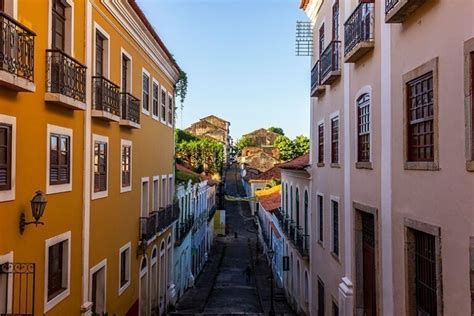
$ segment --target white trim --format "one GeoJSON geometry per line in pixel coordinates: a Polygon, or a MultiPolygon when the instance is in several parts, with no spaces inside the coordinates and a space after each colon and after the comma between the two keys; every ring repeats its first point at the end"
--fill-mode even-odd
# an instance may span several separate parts
{"type": "Polygon", "coordinates": [[[329,204],[330,212],[330,253],[337,257],[337,258],[341,259],[341,238],[340,240],[341,232],[341,222],[340,220],[341,216],[341,212],[340,201],[339,197],[330,195],[330,206],[329,204]],[[338,254],[335,254],[333,250],[334,250],[334,238],[333,234],[334,230],[333,223],[334,225],[334,212],[333,203],[331,202],[336,202],[338,206],[338,220],[337,224],[338,228],[338,254]]]}
{"type": "MultiPolygon", "coordinates": [[[[122,56],[125,55],[129,60],[129,72],[130,72],[129,76],[126,77],[129,81],[129,86],[128,84],[129,91],[124,91],[131,93],[133,96],[133,62],[132,55],[127,52],[123,47],[121,47],[120,52],[120,80],[122,80],[123,76],[122,70],[123,70],[122,60],[122,56]]],[[[120,85],[122,92],[123,90],[122,81],[121,83],[120,81],[120,85]]]]}
{"type": "Polygon", "coordinates": [[[174,117],[174,111],[173,107],[174,101],[174,97],[172,93],[168,92],[167,107],[167,119],[166,121],[168,126],[172,128],[173,127],[174,117]],[[169,123],[169,118],[168,116],[170,115],[169,110],[170,105],[169,103],[170,99],[172,100],[171,109],[171,123],[169,123]]]}
{"type": "Polygon", "coordinates": [[[173,174],[168,174],[167,178],[168,180],[167,186],[167,190],[168,204],[166,205],[170,205],[173,203],[174,193],[174,186],[175,188],[174,182],[174,178],[173,174]]]}
{"type": "Polygon", "coordinates": [[[320,125],[325,123],[325,121],[326,120],[322,119],[318,121],[316,125],[316,126],[320,126],[320,125]]]}
{"type": "Polygon", "coordinates": [[[106,54],[105,67],[103,75],[105,78],[110,79],[110,66],[111,62],[110,57],[110,35],[95,21],[94,20],[93,32],[94,35],[92,39],[93,42],[92,47],[93,47],[92,54],[92,60],[95,62],[92,62],[93,71],[91,72],[95,75],[97,73],[95,68],[96,66],[96,35],[98,31],[100,34],[106,38],[106,47],[103,48],[106,49],[106,54]]]}
{"type": "MultiPolygon", "coordinates": [[[[65,35],[65,53],[69,54],[72,57],[74,57],[74,35],[75,31],[74,6],[74,0],[65,0],[66,5],[66,9],[65,16],[66,14],[65,35]]],[[[48,13],[48,48],[52,48],[52,8],[53,0],[49,0],[48,13]]]]}
{"type": "Polygon", "coordinates": [[[141,112],[147,115],[150,115],[151,106],[150,101],[152,99],[151,97],[150,88],[152,85],[152,78],[149,72],[143,67],[142,66],[141,79],[141,112]],[[143,75],[146,75],[148,78],[148,110],[145,110],[143,105],[143,91],[144,93],[143,84],[143,75]]]}
{"type": "MultiPolygon", "coordinates": [[[[106,162],[107,167],[107,171],[106,190],[104,191],[94,192],[94,185],[91,185],[92,200],[108,197],[109,181],[109,172],[110,166],[109,161],[110,163],[109,155],[110,149],[109,138],[106,136],[104,136],[96,134],[92,134],[92,151],[91,149],[92,157],[92,165],[93,167],[95,161],[94,160],[95,143],[98,142],[103,142],[107,144],[107,164],[106,162]]],[[[91,171],[92,183],[94,183],[94,169],[92,166],[91,171]]]]}
{"type": "Polygon", "coordinates": [[[160,102],[160,92],[161,86],[158,80],[153,77],[152,79],[151,88],[151,106],[150,110],[152,118],[157,121],[160,121],[160,111],[161,107],[160,102]],[[155,83],[158,88],[157,93],[158,93],[157,97],[158,107],[157,112],[158,110],[158,115],[154,115],[153,112],[153,86],[155,85],[155,83]]]}
{"type": "Polygon", "coordinates": [[[156,244],[155,244],[152,249],[151,253],[152,255],[154,250],[155,252],[156,250],[156,255],[153,259],[153,256],[151,255],[150,259],[151,263],[152,264],[157,263],[158,259],[158,256],[159,250],[156,244]]]}
{"type": "Polygon", "coordinates": [[[167,205],[167,198],[166,198],[168,190],[167,188],[168,184],[167,180],[167,175],[162,175],[161,178],[161,188],[160,197],[161,207],[166,207],[167,205]],[[164,187],[163,185],[164,182],[164,187]]]}
{"type": "Polygon", "coordinates": [[[162,92],[164,92],[166,96],[167,92],[166,87],[160,86],[159,100],[160,110],[159,117],[160,115],[160,122],[166,125],[167,125],[166,116],[167,118],[167,98],[165,98],[164,102],[165,112],[165,116],[163,120],[163,117],[161,115],[161,109],[163,104],[161,103],[162,101],[162,92]]]}
{"type": "Polygon", "coordinates": [[[370,158],[368,162],[373,163],[373,128],[372,122],[373,123],[372,117],[373,113],[373,104],[374,104],[373,100],[372,87],[369,85],[367,85],[358,90],[358,91],[355,95],[354,101],[355,109],[355,113],[354,117],[355,121],[355,131],[354,135],[355,137],[354,142],[355,146],[354,151],[354,161],[358,163],[358,156],[357,158],[358,148],[358,119],[357,115],[358,105],[358,99],[365,94],[369,94],[369,129],[370,135],[369,133],[370,145],[369,143],[370,151],[370,158]]]}
{"type": "Polygon", "coordinates": [[[143,177],[141,178],[140,195],[140,212],[141,216],[145,217],[149,215],[150,211],[150,184],[149,177],[143,177]],[[148,206],[146,210],[144,210],[143,199],[143,184],[146,183],[148,184],[147,197],[147,202],[148,206]]]}
{"type": "Polygon", "coordinates": [[[337,117],[340,117],[340,112],[339,110],[335,112],[334,112],[329,115],[329,118],[330,120],[337,117]]]}
{"type": "Polygon", "coordinates": [[[130,286],[131,282],[131,242],[129,241],[123,246],[119,249],[119,255],[118,260],[119,258],[118,281],[118,285],[119,289],[118,290],[118,294],[119,296],[130,286]],[[125,268],[128,268],[126,272],[125,273],[128,279],[126,283],[122,286],[120,285],[121,279],[121,268],[122,270],[121,261],[121,256],[123,252],[127,251],[128,249],[128,255],[127,262],[128,266],[125,268]]]}
{"type": "Polygon", "coordinates": [[[316,226],[317,230],[316,233],[317,237],[316,239],[322,246],[324,248],[325,242],[324,233],[324,229],[323,232],[323,238],[324,239],[320,240],[320,235],[321,227],[325,228],[324,227],[324,208],[325,204],[324,199],[324,194],[319,192],[316,192],[316,213],[317,211],[316,218],[316,226]],[[322,201],[322,210],[320,210],[319,205],[318,197],[321,197],[322,201]],[[322,222],[321,224],[320,219],[319,212],[322,211],[322,222]]]}
{"type": "Polygon", "coordinates": [[[161,183],[160,176],[153,176],[152,179],[152,193],[153,191],[152,198],[152,207],[153,211],[157,211],[160,207],[160,194],[161,186],[160,181],[161,183]],[[154,186],[156,180],[158,184],[157,189],[157,194],[155,197],[155,188],[154,186]],[[155,209],[155,202],[158,202],[156,203],[157,209],[155,209]],[[156,199],[157,201],[154,200],[156,199]]]}
{"type": "MultiPolygon", "coordinates": [[[[7,314],[12,312],[12,304],[13,298],[12,294],[13,286],[13,274],[9,273],[11,274],[8,274],[7,285],[8,296],[7,297],[7,305],[6,312],[7,314]]],[[[0,264],[9,263],[13,263],[14,258],[14,254],[13,251],[9,251],[11,252],[4,254],[6,255],[0,255],[0,264]]]]}
{"type": "Polygon", "coordinates": [[[103,260],[90,269],[89,276],[89,283],[90,287],[88,297],[89,301],[92,302],[92,286],[93,282],[92,281],[92,276],[101,269],[104,268],[104,312],[108,311],[107,310],[107,263],[107,259],[103,259],[103,260]]]}
{"type": "Polygon", "coordinates": [[[74,164],[73,163],[73,130],[69,128],[66,128],[50,124],[47,124],[47,136],[46,144],[47,142],[46,153],[46,194],[51,194],[72,191],[73,185],[73,172],[72,172],[74,164]],[[52,185],[50,183],[50,137],[52,133],[57,134],[68,136],[70,137],[69,145],[70,149],[69,156],[70,159],[69,164],[69,183],[64,184],[52,185]]]}
{"type": "Polygon", "coordinates": [[[44,314],[50,310],[60,302],[70,295],[70,290],[71,263],[71,230],[60,235],[45,240],[45,248],[44,283],[44,314]],[[49,252],[49,248],[62,242],[66,242],[66,250],[63,249],[63,266],[64,264],[64,256],[68,257],[66,263],[67,267],[66,271],[63,270],[63,274],[66,273],[65,279],[61,280],[66,283],[66,289],[50,300],[48,300],[48,282],[49,252]]]}
{"type": "Polygon", "coordinates": [[[123,193],[132,191],[132,187],[133,179],[132,175],[133,169],[132,167],[133,163],[133,145],[131,140],[121,139],[120,154],[119,160],[120,170],[120,177],[119,175],[120,181],[120,193],[123,193]],[[122,186],[122,155],[123,151],[122,151],[124,146],[129,146],[130,148],[130,167],[129,165],[130,171],[130,185],[125,187],[122,186]]]}
{"type": "Polygon", "coordinates": [[[12,142],[11,157],[11,185],[10,190],[6,190],[0,191],[0,202],[11,201],[15,200],[16,184],[16,132],[17,128],[16,121],[16,117],[0,114],[0,123],[8,124],[12,126],[12,133],[11,138],[12,142]]]}
{"type": "MultiPolygon", "coordinates": [[[[148,300],[146,303],[147,310],[149,306],[149,280],[148,276],[146,276],[148,273],[148,267],[149,265],[147,256],[146,255],[142,257],[142,260],[140,260],[139,267],[139,286],[138,290],[139,290],[138,302],[139,316],[141,313],[140,314],[141,302],[141,295],[142,295],[141,291],[142,285],[141,287],[142,277],[144,276],[146,277],[144,279],[146,283],[146,298],[147,296],[148,300]],[[142,270],[142,264],[145,259],[146,263],[146,267],[142,270]]],[[[146,311],[146,314],[148,314],[148,311],[146,311]]]]}

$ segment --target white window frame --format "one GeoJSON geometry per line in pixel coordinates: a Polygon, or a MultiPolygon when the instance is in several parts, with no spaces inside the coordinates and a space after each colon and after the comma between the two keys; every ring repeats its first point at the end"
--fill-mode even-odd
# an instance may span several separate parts
{"type": "Polygon", "coordinates": [[[369,124],[370,144],[369,142],[370,150],[370,158],[368,163],[371,164],[373,163],[373,125],[372,127],[373,119],[373,99],[372,86],[368,85],[361,88],[356,94],[354,100],[354,106],[355,112],[354,119],[355,117],[354,125],[355,123],[354,154],[354,160],[357,164],[358,160],[358,117],[357,113],[358,109],[358,99],[365,94],[368,94],[370,102],[369,105],[369,124]]]}
{"type": "Polygon", "coordinates": [[[100,262],[90,269],[89,276],[89,289],[88,298],[91,303],[92,301],[92,280],[93,274],[94,274],[101,269],[104,268],[104,276],[105,274],[104,280],[105,284],[104,285],[104,312],[108,311],[107,310],[107,259],[105,259],[100,262]]]}
{"type": "Polygon", "coordinates": [[[149,177],[143,177],[141,178],[140,195],[140,206],[141,204],[140,212],[141,216],[148,216],[150,213],[150,184],[149,177]],[[147,210],[144,210],[143,199],[143,184],[146,183],[148,184],[148,189],[146,193],[147,198],[147,202],[148,206],[147,210]]]}
{"type": "MultiPolygon", "coordinates": [[[[65,15],[66,13],[65,34],[65,52],[72,57],[74,57],[74,38],[75,28],[74,30],[75,25],[74,16],[75,16],[74,11],[74,0],[65,0],[63,1],[66,5],[66,10],[65,15]]],[[[48,15],[48,48],[52,48],[52,14],[53,0],[49,0],[48,15]]]]}
{"type": "Polygon", "coordinates": [[[316,160],[317,164],[322,164],[324,165],[326,158],[326,156],[327,152],[325,147],[327,142],[325,141],[326,135],[325,120],[323,119],[321,120],[319,120],[316,125],[316,160]],[[321,163],[319,160],[319,128],[322,124],[323,128],[323,155],[323,160],[321,163]]]}
{"type": "Polygon", "coordinates": [[[10,190],[6,190],[0,191],[0,202],[11,201],[15,200],[15,195],[16,189],[15,191],[16,179],[16,132],[17,128],[16,121],[16,117],[0,114],[0,123],[8,124],[12,126],[12,132],[11,139],[12,143],[11,156],[11,185],[10,190]]]}
{"type": "Polygon", "coordinates": [[[168,96],[167,103],[167,109],[166,122],[168,126],[172,128],[174,123],[174,95],[173,97],[172,93],[168,92],[167,95],[168,96]],[[169,105],[170,98],[172,101],[171,108],[171,112],[169,112],[170,103],[169,105]],[[171,123],[169,123],[169,116],[171,116],[171,123]]]}
{"type": "Polygon", "coordinates": [[[338,124],[338,160],[337,164],[341,164],[341,145],[340,147],[341,141],[341,132],[340,134],[341,128],[341,122],[340,113],[341,112],[337,111],[330,114],[329,118],[330,124],[330,151],[329,153],[330,163],[332,163],[332,140],[333,142],[332,135],[332,127],[333,119],[337,118],[338,124]]]}
{"type": "Polygon", "coordinates": [[[156,80],[153,76],[152,80],[151,89],[151,105],[150,110],[152,118],[157,121],[160,121],[160,113],[161,107],[160,100],[161,86],[158,80],[156,80]],[[153,112],[153,87],[155,84],[158,88],[157,103],[158,101],[158,115],[154,115],[153,112]]]}
{"type": "Polygon", "coordinates": [[[142,101],[141,102],[141,112],[147,115],[150,115],[151,111],[151,102],[152,96],[150,93],[151,88],[153,80],[149,72],[144,68],[142,68],[141,77],[141,97],[142,101]],[[149,80],[148,89],[148,110],[145,110],[143,102],[143,91],[144,93],[143,84],[143,76],[145,75],[147,76],[149,80]]]}
{"type": "Polygon", "coordinates": [[[46,165],[46,194],[52,194],[72,191],[73,173],[73,130],[69,128],[66,128],[50,124],[47,124],[47,132],[46,165]],[[50,183],[50,137],[52,133],[68,136],[70,139],[70,145],[69,143],[70,150],[69,154],[70,158],[69,167],[69,183],[64,184],[52,185],[50,183]]]}
{"type": "Polygon", "coordinates": [[[162,92],[166,93],[165,94],[165,96],[167,96],[167,90],[161,84],[160,89],[159,97],[160,113],[160,122],[166,125],[167,125],[167,119],[166,121],[167,115],[167,97],[165,97],[164,103],[162,103],[163,102],[162,97],[162,92]],[[161,111],[163,104],[164,104],[165,110],[165,115],[163,118],[161,115],[161,111]]]}
{"type": "Polygon", "coordinates": [[[169,174],[167,178],[168,178],[167,182],[167,189],[168,205],[169,205],[173,204],[174,192],[173,187],[174,189],[174,184],[173,180],[174,180],[173,174],[169,174]]]}
{"type": "Polygon", "coordinates": [[[70,295],[70,291],[71,263],[71,230],[64,233],[54,237],[45,240],[45,257],[44,280],[44,313],[46,313],[70,295]],[[63,265],[67,265],[65,270],[63,266],[63,282],[66,282],[65,290],[50,300],[48,300],[48,282],[49,252],[49,248],[62,242],[66,242],[66,250],[63,249],[63,265]],[[68,259],[66,263],[64,263],[64,259],[68,259]]]}
{"type": "Polygon", "coordinates": [[[161,183],[160,185],[161,179],[160,181],[160,176],[153,176],[152,179],[152,188],[153,192],[152,197],[152,201],[153,211],[158,211],[161,205],[160,197],[161,183]],[[155,180],[158,184],[157,189],[157,193],[155,196],[155,180]],[[158,209],[153,209],[155,208],[155,203],[157,208],[158,209]]]}
{"type": "Polygon", "coordinates": [[[127,92],[132,94],[133,88],[133,68],[132,55],[127,52],[123,47],[121,47],[120,52],[120,83],[121,91],[123,92],[127,92]],[[128,85],[129,89],[128,91],[123,91],[122,83],[122,79],[123,75],[122,72],[123,68],[122,61],[122,56],[125,55],[129,60],[129,75],[127,76],[129,83],[128,85]]]}
{"type": "Polygon", "coordinates": [[[131,282],[131,242],[129,241],[123,246],[119,249],[119,260],[118,281],[118,294],[119,296],[130,286],[131,282]],[[128,280],[127,281],[123,286],[120,285],[121,277],[121,273],[122,265],[121,256],[123,252],[127,251],[128,249],[128,254],[126,272],[125,271],[128,280]]]}
{"type": "Polygon", "coordinates": [[[322,228],[324,228],[324,204],[325,206],[324,199],[324,194],[317,191],[316,196],[316,208],[317,214],[316,219],[317,233],[316,231],[317,236],[316,237],[317,242],[324,248],[326,238],[324,238],[324,229],[323,232],[323,240],[319,240],[321,229],[322,228]],[[320,210],[319,201],[319,196],[322,200],[322,210],[320,210]],[[320,216],[319,212],[322,211],[322,224],[320,221],[320,216]]]}
{"type": "Polygon", "coordinates": [[[108,79],[110,78],[110,35],[96,22],[94,22],[94,27],[93,46],[93,64],[92,62],[93,70],[93,75],[97,74],[96,73],[96,34],[99,33],[106,39],[104,49],[104,64],[105,64],[103,76],[108,79]]]}
{"type": "Polygon", "coordinates": [[[330,251],[332,255],[336,258],[340,259],[341,257],[341,212],[340,197],[331,195],[330,198],[330,224],[331,222],[330,229],[331,227],[330,236],[330,251]],[[334,226],[334,213],[333,202],[336,202],[338,205],[338,246],[339,252],[340,253],[336,254],[333,252],[334,246],[334,238],[333,234],[334,226]]]}
{"type": "Polygon", "coordinates": [[[132,168],[133,162],[133,144],[131,140],[121,139],[120,154],[119,160],[120,168],[120,193],[123,193],[132,191],[132,190],[133,176],[132,178],[133,172],[132,168]],[[125,187],[122,186],[122,166],[123,168],[122,162],[123,146],[129,146],[130,148],[130,185],[125,187]]]}
{"type": "Polygon", "coordinates": [[[166,198],[168,190],[167,187],[167,177],[166,175],[162,175],[161,178],[161,188],[160,197],[161,207],[166,207],[167,205],[167,200],[166,198]],[[164,182],[164,186],[163,184],[164,182]]]}
{"type": "Polygon", "coordinates": [[[92,181],[91,190],[91,200],[94,200],[103,198],[108,197],[108,192],[110,185],[109,179],[110,161],[110,148],[109,137],[96,134],[92,134],[92,160],[91,177],[92,181]],[[94,192],[94,150],[95,142],[103,142],[107,144],[107,181],[106,190],[104,191],[94,192]]]}
{"type": "MultiPolygon", "coordinates": [[[[7,285],[8,293],[6,311],[7,314],[12,312],[12,304],[13,298],[12,294],[13,286],[13,274],[9,273],[7,277],[7,285]]],[[[3,255],[0,255],[0,265],[6,263],[13,263],[14,258],[13,251],[10,252],[3,255]]]]}

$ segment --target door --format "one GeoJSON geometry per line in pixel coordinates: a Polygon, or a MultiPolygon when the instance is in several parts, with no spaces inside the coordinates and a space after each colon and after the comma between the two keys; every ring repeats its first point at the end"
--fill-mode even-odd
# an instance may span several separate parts
{"type": "Polygon", "coordinates": [[[124,55],[122,55],[122,92],[128,92],[128,75],[129,59],[124,55]]]}
{"type": "Polygon", "coordinates": [[[92,290],[91,297],[93,305],[92,310],[93,314],[101,315],[106,312],[105,307],[105,267],[102,267],[97,271],[93,273],[92,278],[92,282],[91,286],[92,290]]]}
{"type": "Polygon", "coordinates": [[[374,316],[377,314],[376,307],[376,277],[375,270],[376,272],[375,259],[375,236],[374,217],[373,215],[362,212],[362,243],[363,275],[364,310],[364,316],[374,316]]]}

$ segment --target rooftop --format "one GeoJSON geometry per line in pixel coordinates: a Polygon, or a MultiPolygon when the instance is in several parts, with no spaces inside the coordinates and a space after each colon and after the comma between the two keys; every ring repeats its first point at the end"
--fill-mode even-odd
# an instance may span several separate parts
{"type": "Polygon", "coordinates": [[[304,170],[304,169],[309,166],[309,153],[298,157],[294,159],[278,165],[277,166],[282,169],[300,170],[304,170]]]}

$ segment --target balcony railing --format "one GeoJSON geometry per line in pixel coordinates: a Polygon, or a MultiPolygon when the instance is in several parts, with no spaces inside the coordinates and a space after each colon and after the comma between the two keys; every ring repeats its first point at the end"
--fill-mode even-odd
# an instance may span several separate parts
{"type": "Polygon", "coordinates": [[[327,48],[323,52],[321,56],[321,64],[320,75],[322,84],[331,84],[336,78],[340,76],[340,69],[341,71],[340,62],[340,57],[341,41],[331,41],[327,48]]]}
{"type": "Polygon", "coordinates": [[[140,217],[140,240],[145,240],[147,241],[151,239],[156,235],[156,231],[157,221],[158,219],[157,212],[153,212],[147,217],[140,217]]]}
{"type": "Polygon", "coordinates": [[[93,91],[93,95],[92,106],[94,111],[99,111],[92,116],[100,117],[117,121],[120,115],[120,88],[115,84],[109,80],[101,76],[92,76],[93,91]]]}
{"type": "Polygon", "coordinates": [[[301,228],[296,231],[296,238],[294,244],[295,245],[297,250],[299,251],[302,256],[307,256],[309,253],[309,246],[308,242],[309,240],[309,236],[304,234],[302,229],[301,228]]]}
{"type": "Polygon", "coordinates": [[[175,221],[179,218],[179,214],[180,210],[179,207],[179,203],[175,203],[175,204],[167,206],[166,208],[163,208],[158,211],[158,218],[157,233],[158,233],[166,229],[175,221]]]}
{"type": "Polygon", "coordinates": [[[311,76],[311,97],[316,97],[320,95],[324,90],[325,87],[321,85],[321,76],[320,61],[317,61],[313,68],[312,67],[311,76]]]}
{"type": "MultiPolygon", "coordinates": [[[[17,77],[22,78],[30,82],[34,82],[34,41],[36,34],[32,31],[5,13],[0,11],[0,70],[4,71],[17,77]]],[[[4,82],[16,90],[24,90],[20,87],[15,88],[15,86],[14,82],[4,82]]]]}
{"type": "Polygon", "coordinates": [[[400,23],[404,22],[407,18],[409,16],[416,10],[428,0],[385,0],[385,15],[386,13],[385,21],[388,23],[400,23]]]}
{"type": "Polygon", "coordinates": [[[194,217],[191,215],[186,218],[178,225],[177,230],[175,245],[179,246],[188,235],[194,225],[194,217]]]}
{"type": "Polygon", "coordinates": [[[86,67],[76,60],[63,52],[55,49],[56,50],[47,50],[47,80],[46,85],[48,93],[58,94],[76,101],[83,103],[85,103],[86,95],[86,67]]]}
{"type": "Polygon", "coordinates": [[[166,229],[171,225],[178,219],[179,215],[179,205],[177,202],[176,204],[167,206],[166,208],[162,208],[158,211],[151,212],[148,217],[140,217],[139,221],[140,223],[140,240],[148,241],[161,232],[166,229]]]}
{"type": "Polygon", "coordinates": [[[345,30],[345,49],[344,53],[346,62],[355,62],[366,53],[374,47],[374,3],[363,2],[359,4],[351,15],[344,24],[345,30]]]}
{"type": "Polygon", "coordinates": [[[129,93],[123,92],[121,94],[121,120],[126,121],[132,122],[134,126],[138,127],[140,123],[140,100],[129,93]]]}

